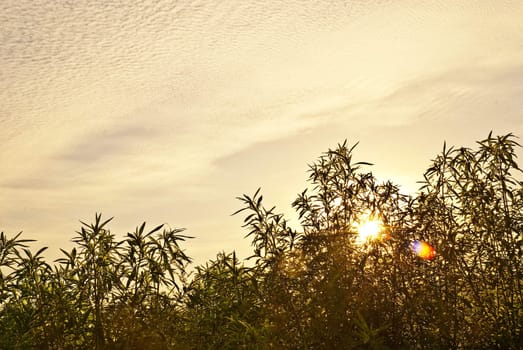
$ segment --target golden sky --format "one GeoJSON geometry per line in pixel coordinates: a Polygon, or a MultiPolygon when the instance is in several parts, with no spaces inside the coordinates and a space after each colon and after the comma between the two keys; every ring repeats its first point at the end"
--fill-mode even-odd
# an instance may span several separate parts
{"type": "Polygon", "coordinates": [[[152,225],[168,223],[173,227],[186,227],[197,239],[186,245],[189,255],[202,262],[221,250],[238,249],[247,256],[248,240],[243,240],[242,217],[229,217],[241,205],[234,197],[262,188],[269,206],[275,205],[282,211],[291,212],[290,203],[305,186],[307,166],[324,151],[345,139],[359,143],[356,158],[374,163],[376,176],[402,184],[406,191],[413,191],[431,159],[441,150],[444,139],[450,144],[470,146],[493,130],[495,134],[512,132],[523,138],[523,2],[496,0],[299,1],[255,0],[197,1],[147,0],[93,1],[5,0],[0,2],[0,230],[12,235],[20,231],[50,247],[49,255],[55,257],[60,247],[68,247],[80,220],[92,220],[96,211],[115,218],[111,230],[120,236],[145,220],[152,225]]]}

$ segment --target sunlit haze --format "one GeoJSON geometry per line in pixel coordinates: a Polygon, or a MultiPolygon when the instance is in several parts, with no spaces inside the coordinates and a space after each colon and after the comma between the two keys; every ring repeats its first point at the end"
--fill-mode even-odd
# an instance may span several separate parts
{"type": "Polygon", "coordinates": [[[360,218],[355,226],[356,234],[357,232],[356,244],[361,245],[380,239],[384,233],[383,222],[380,220],[371,216],[366,215],[360,218]]]}
{"type": "Polygon", "coordinates": [[[380,222],[374,220],[372,221],[368,221],[361,224],[358,228],[358,241],[360,242],[364,242],[375,239],[379,234],[380,232],[380,222]]]}
{"type": "Polygon", "coordinates": [[[400,184],[406,192],[415,191],[429,162],[446,144],[468,146],[488,135],[511,132],[523,138],[523,1],[426,1],[270,1],[61,1],[3,0],[0,9],[0,230],[12,235],[20,231],[50,248],[47,256],[56,257],[80,227],[78,220],[91,221],[96,211],[115,218],[109,228],[121,236],[145,220],[152,226],[166,222],[172,227],[184,227],[195,239],[184,246],[198,264],[220,252],[236,249],[241,257],[250,255],[241,216],[230,216],[242,205],[235,197],[261,187],[267,205],[289,214],[295,195],[306,187],[307,165],[339,142],[360,143],[355,152],[355,160],[371,162],[376,177],[400,184]]]}

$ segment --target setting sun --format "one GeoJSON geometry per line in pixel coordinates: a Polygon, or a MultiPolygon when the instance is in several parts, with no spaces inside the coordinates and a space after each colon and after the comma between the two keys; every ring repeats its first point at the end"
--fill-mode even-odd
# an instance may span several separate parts
{"type": "Polygon", "coordinates": [[[373,241],[381,238],[383,229],[383,223],[381,220],[373,218],[372,216],[366,215],[359,222],[354,225],[357,231],[358,236],[355,243],[362,245],[370,241],[373,241]]]}

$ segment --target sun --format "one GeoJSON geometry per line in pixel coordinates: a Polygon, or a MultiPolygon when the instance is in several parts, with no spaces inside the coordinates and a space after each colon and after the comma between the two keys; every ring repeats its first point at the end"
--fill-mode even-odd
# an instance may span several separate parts
{"type": "Polygon", "coordinates": [[[356,239],[356,243],[360,245],[382,238],[383,234],[384,226],[382,221],[368,214],[365,215],[354,225],[358,235],[356,239]]]}

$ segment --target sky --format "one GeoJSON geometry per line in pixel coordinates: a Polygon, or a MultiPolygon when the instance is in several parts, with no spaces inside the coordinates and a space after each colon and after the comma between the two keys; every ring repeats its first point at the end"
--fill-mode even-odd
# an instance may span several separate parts
{"type": "Polygon", "coordinates": [[[359,143],[354,158],[376,164],[371,169],[378,179],[395,181],[407,192],[415,192],[423,173],[444,143],[472,147],[492,130],[495,135],[511,132],[523,138],[523,1],[485,0],[393,0],[339,1],[258,0],[188,1],[156,0],[84,1],[2,0],[0,6],[0,230],[11,236],[23,230],[24,237],[38,239],[38,246],[49,246],[47,257],[58,258],[60,248],[68,249],[81,221],[92,221],[96,211],[114,219],[108,228],[120,238],[146,220],[151,228],[164,222],[173,228],[187,228],[187,234],[197,237],[181,247],[200,264],[220,252],[236,249],[241,256],[251,255],[240,216],[230,215],[242,206],[236,197],[261,187],[266,205],[292,216],[291,202],[306,186],[308,165],[339,142],[359,143]]]}

